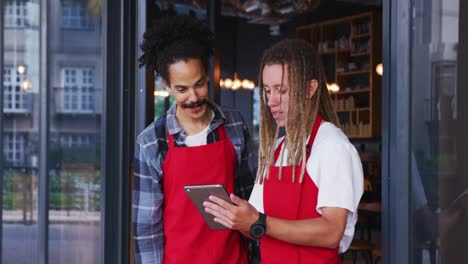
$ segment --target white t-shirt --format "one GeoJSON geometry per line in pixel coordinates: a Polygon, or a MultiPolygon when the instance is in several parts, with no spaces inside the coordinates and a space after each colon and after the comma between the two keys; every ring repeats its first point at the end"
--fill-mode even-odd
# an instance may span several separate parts
{"type": "Polygon", "coordinates": [[[208,126],[200,132],[196,134],[188,136],[186,136],[185,141],[186,146],[190,147],[197,146],[206,145],[207,143],[207,138],[209,126],[208,126]]]}
{"type": "MultiPolygon", "coordinates": [[[[318,194],[316,211],[320,214],[322,213],[321,207],[334,207],[347,209],[349,211],[344,235],[340,243],[339,248],[340,253],[345,252],[348,248],[353,238],[355,225],[357,220],[357,208],[363,192],[363,172],[362,165],[357,150],[349,141],[342,131],[333,124],[328,122],[324,122],[320,126],[311,150],[311,154],[307,162],[306,169],[312,180],[319,189],[318,194]]],[[[260,212],[264,212],[263,197],[263,185],[255,183],[249,202],[260,212]]],[[[276,144],[278,145],[284,138],[279,138],[276,144]]],[[[279,158],[274,166],[279,166],[279,158]]],[[[287,157],[286,151],[283,158],[287,157]]]]}
{"type": "MultiPolygon", "coordinates": [[[[207,144],[207,140],[209,125],[208,123],[208,126],[205,128],[200,132],[196,134],[188,136],[186,136],[185,141],[185,145],[189,147],[191,147],[205,145],[207,144]]],[[[214,116],[214,112],[212,112],[211,119],[210,123],[213,120],[214,116]]]]}

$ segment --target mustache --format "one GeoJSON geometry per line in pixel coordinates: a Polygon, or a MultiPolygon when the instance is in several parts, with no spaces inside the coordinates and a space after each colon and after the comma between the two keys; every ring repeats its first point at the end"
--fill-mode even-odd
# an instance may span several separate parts
{"type": "Polygon", "coordinates": [[[208,103],[208,100],[207,99],[203,99],[201,100],[196,102],[192,102],[180,105],[183,107],[181,108],[194,108],[204,105],[208,103]]]}

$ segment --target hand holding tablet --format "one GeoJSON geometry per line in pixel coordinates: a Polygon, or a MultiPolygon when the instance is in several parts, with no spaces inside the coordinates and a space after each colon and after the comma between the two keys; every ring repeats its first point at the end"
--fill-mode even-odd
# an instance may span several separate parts
{"type": "Polygon", "coordinates": [[[210,214],[205,211],[205,207],[203,206],[203,202],[208,201],[210,195],[216,196],[232,204],[233,204],[229,197],[229,195],[222,184],[211,184],[209,185],[190,185],[184,186],[184,190],[188,195],[195,206],[211,229],[216,230],[229,229],[224,226],[218,223],[213,221],[214,216],[210,214]]]}

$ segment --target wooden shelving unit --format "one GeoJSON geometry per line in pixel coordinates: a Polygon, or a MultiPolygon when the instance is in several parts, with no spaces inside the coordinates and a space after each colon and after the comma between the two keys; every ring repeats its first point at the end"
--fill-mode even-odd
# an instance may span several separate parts
{"type": "Polygon", "coordinates": [[[307,40],[317,49],[326,82],[339,84],[340,90],[332,94],[336,110],[340,120],[342,130],[351,138],[375,138],[381,136],[381,77],[375,71],[376,66],[382,62],[382,37],[381,32],[382,28],[381,15],[373,12],[356,15],[304,26],[298,27],[296,31],[298,37],[307,40]]]}

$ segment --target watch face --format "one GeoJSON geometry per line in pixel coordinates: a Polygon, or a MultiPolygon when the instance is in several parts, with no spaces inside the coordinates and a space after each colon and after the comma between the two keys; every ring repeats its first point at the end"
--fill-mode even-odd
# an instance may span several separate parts
{"type": "Polygon", "coordinates": [[[261,225],[255,224],[257,225],[252,226],[251,234],[254,238],[258,238],[262,237],[265,233],[265,228],[261,225]]]}

